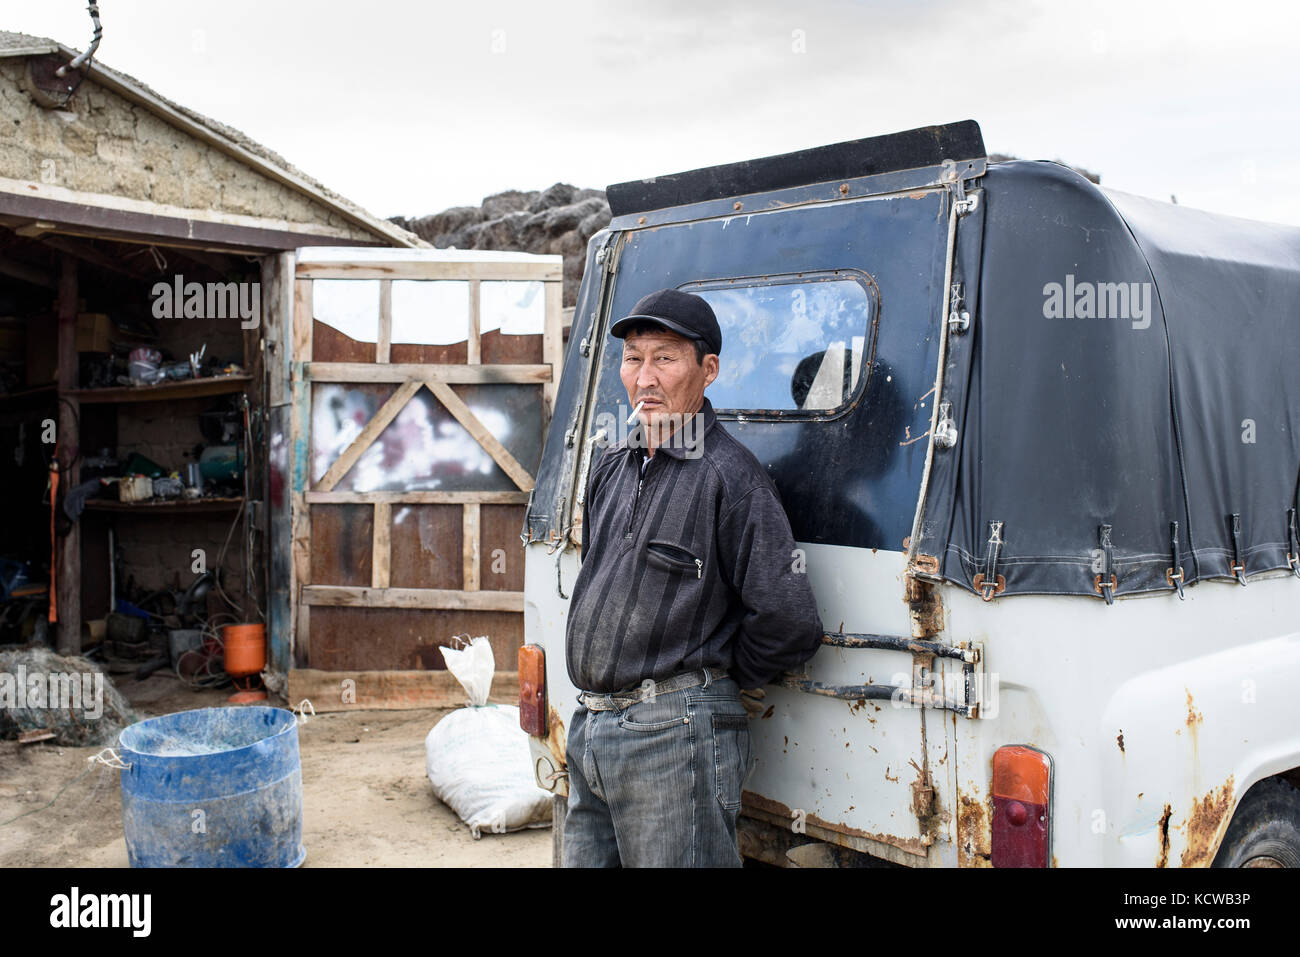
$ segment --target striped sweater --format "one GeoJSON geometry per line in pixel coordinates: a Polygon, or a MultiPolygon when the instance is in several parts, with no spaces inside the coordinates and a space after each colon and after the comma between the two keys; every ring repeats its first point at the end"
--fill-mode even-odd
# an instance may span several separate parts
{"type": "Polygon", "coordinates": [[[707,396],[692,428],[681,427],[642,468],[639,422],[622,444],[605,449],[591,464],[585,497],[580,570],[571,596],[566,633],[566,659],[570,680],[581,690],[610,693],[706,666],[725,668],[742,688],[756,688],[807,661],[821,644],[822,628],[815,599],[774,484],[754,455],[719,425],[707,396]]]}

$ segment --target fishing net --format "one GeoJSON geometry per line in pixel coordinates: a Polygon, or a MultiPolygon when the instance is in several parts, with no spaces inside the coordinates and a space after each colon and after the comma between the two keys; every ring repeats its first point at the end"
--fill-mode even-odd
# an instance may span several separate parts
{"type": "Polygon", "coordinates": [[[47,729],[54,733],[53,743],[69,746],[101,746],[114,744],[121,730],[139,719],[99,665],[79,656],[60,657],[45,646],[32,646],[0,652],[0,739],[14,739],[25,733],[47,729]]]}

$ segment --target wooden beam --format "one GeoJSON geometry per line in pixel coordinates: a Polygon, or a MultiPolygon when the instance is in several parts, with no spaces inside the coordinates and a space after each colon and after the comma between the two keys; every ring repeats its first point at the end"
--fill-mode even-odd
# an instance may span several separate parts
{"type": "Polygon", "coordinates": [[[13,231],[18,235],[27,238],[39,237],[53,230],[56,224],[48,221],[42,221],[38,220],[17,227],[13,231]]]}
{"type": "Polygon", "coordinates": [[[162,273],[156,269],[146,267],[142,268],[130,263],[124,256],[108,254],[94,247],[86,240],[54,235],[42,235],[38,241],[61,252],[67,253],[83,261],[102,269],[135,279],[148,281],[157,280],[162,273]]]}
{"type": "MultiPolygon", "coordinates": [[[[311,281],[295,280],[293,284],[294,294],[293,304],[292,361],[294,365],[311,363],[312,355],[313,305],[313,287],[311,281]]],[[[313,378],[310,373],[310,366],[304,365],[304,377],[313,378]]]]}
{"type": "Polygon", "coordinates": [[[390,360],[391,346],[392,306],[392,281],[383,279],[380,283],[379,318],[378,340],[376,346],[376,362],[382,364],[388,364],[390,360]]]}
{"type": "Polygon", "coordinates": [[[487,365],[392,363],[385,365],[368,363],[330,362],[313,362],[307,370],[308,377],[317,382],[373,383],[378,382],[405,382],[412,378],[462,384],[497,383],[540,384],[549,381],[552,371],[551,366],[544,364],[495,364],[487,365]]]}
{"type": "Polygon", "coordinates": [[[309,445],[305,440],[310,429],[311,384],[304,374],[312,355],[313,290],[311,281],[295,280],[287,272],[282,281],[292,284],[292,304],[291,327],[285,335],[290,344],[288,363],[291,395],[290,418],[290,436],[303,438],[301,442],[291,442],[290,543],[290,585],[291,661],[306,664],[310,659],[310,607],[302,597],[303,589],[311,582],[311,515],[304,495],[310,482],[311,463],[309,445]]]}
{"type": "Polygon", "coordinates": [[[469,311],[468,320],[467,363],[471,365],[479,365],[481,361],[481,337],[480,333],[481,315],[481,280],[474,279],[469,281],[469,311]]]}
{"type": "Polygon", "coordinates": [[[18,227],[37,219],[54,223],[58,233],[158,245],[171,244],[246,253],[286,250],[313,245],[381,245],[381,241],[359,241],[339,234],[313,231],[318,227],[300,227],[287,222],[232,215],[126,199],[106,194],[95,194],[44,186],[38,183],[0,178],[0,204],[5,222],[18,227]]]}
{"type": "Polygon", "coordinates": [[[476,503],[466,503],[463,507],[462,533],[463,590],[478,592],[480,588],[479,572],[480,560],[480,506],[476,503]]]}
{"type": "MultiPolygon", "coordinates": [[[[445,670],[364,671],[350,672],[296,668],[288,673],[288,693],[290,702],[296,705],[304,699],[310,700],[315,711],[319,713],[359,710],[400,710],[462,707],[466,702],[466,692],[453,675],[445,670]]],[[[519,693],[518,672],[497,670],[493,675],[489,700],[501,704],[517,704],[519,693]]]]}
{"type": "Polygon", "coordinates": [[[250,388],[254,377],[247,375],[233,375],[171,381],[166,381],[153,385],[127,386],[116,386],[93,389],[76,389],[67,391],[84,404],[156,402],[242,392],[250,388]]]}
{"type": "Polygon", "coordinates": [[[382,502],[391,505],[463,504],[468,503],[514,505],[527,504],[528,493],[521,491],[446,491],[420,490],[416,491],[377,491],[365,492],[343,491],[308,491],[305,496],[308,504],[373,504],[382,502]]]}
{"type": "Polygon", "coordinates": [[[298,262],[296,272],[297,278],[362,279],[472,280],[493,281],[563,281],[563,262],[459,261],[434,261],[412,260],[408,261],[373,262],[298,262]]]}
{"type": "Polygon", "coordinates": [[[460,423],[517,485],[523,491],[530,491],[535,483],[534,478],[505,448],[487,429],[463,401],[446,383],[428,380],[425,384],[460,423]]]}
{"type": "Polygon", "coordinates": [[[401,385],[396,391],[379,409],[354,440],[331,465],[317,485],[319,491],[332,491],[335,486],[392,421],[423,384],[413,379],[401,385]]]}
{"type": "Polygon", "coordinates": [[[390,583],[391,537],[392,519],[390,503],[378,502],[374,504],[372,561],[372,586],[379,589],[387,589],[390,583]]]}
{"type": "MultiPolygon", "coordinates": [[[[76,322],[79,292],[76,258],[66,254],[61,257],[61,276],[58,294],[58,318],[57,341],[59,402],[57,436],[60,487],[70,491],[80,480],[79,452],[80,438],[78,433],[79,403],[75,396],[68,396],[78,386],[79,366],[76,345],[76,322]]],[[[54,592],[57,608],[56,647],[61,655],[79,655],[81,651],[81,522],[73,522],[69,533],[57,540],[57,568],[54,592]]]]}
{"type": "Polygon", "coordinates": [[[543,385],[544,409],[542,429],[545,435],[552,415],[560,377],[563,353],[562,298],[562,282],[545,283],[545,307],[543,341],[543,359],[553,370],[550,379],[543,385]]]}
{"type": "Polygon", "coordinates": [[[220,277],[224,277],[229,274],[247,271],[250,264],[225,254],[183,247],[167,247],[167,255],[176,257],[206,268],[220,277]]]}
{"type": "Polygon", "coordinates": [[[482,590],[478,591],[408,588],[391,588],[383,589],[349,586],[308,585],[303,588],[302,598],[306,605],[388,608],[523,612],[524,608],[524,594],[520,592],[482,590]]]}
{"type": "Polygon", "coordinates": [[[49,289],[57,289],[59,282],[53,275],[45,271],[11,259],[0,257],[0,275],[5,275],[36,286],[49,289]]]}

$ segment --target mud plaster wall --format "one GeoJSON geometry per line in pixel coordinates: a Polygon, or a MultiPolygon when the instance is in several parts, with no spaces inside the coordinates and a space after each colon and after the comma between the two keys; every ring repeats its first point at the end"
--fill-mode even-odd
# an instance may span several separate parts
{"type": "Polygon", "coordinates": [[[232,158],[168,124],[149,111],[86,79],[65,111],[40,108],[25,92],[28,81],[26,59],[0,59],[0,177],[46,183],[78,191],[106,194],[194,209],[321,225],[343,238],[373,242],[375,237],[307,197],[252,170],[232,158]]]}

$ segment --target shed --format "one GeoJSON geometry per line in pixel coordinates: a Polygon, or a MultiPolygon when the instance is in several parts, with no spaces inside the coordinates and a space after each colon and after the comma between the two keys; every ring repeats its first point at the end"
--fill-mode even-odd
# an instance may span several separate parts
{"type": "Polygon", "coordinates": [[[293,250],[317,246],[427,247],[428,243],[338,195],[245,135],[169,100],[142,83],[95,61],[58,75],[77,52],[51,39],[0,31],[0,439],[19,467],[5,469],[0,481],[14,512],[0,546],[6,569],[29,563],[27,591],[38,595],[46,564],[52,564],[53,608],[49,617],[62,653],[81,649],[83,620],[103,620],[128,584],[147,592],[185,585],[199,567],[225,567],[228,599],[251,615],[267,607],[269,539],[266,446],[269,424],[287,400],[272,366],[288,362],[285,328],[293,250]],[[40,505],[53,460],[59,461],[59,500],[84,480],[114,470],[129,451],[183,474],[201,445],[222,446],[223,437],[243,460],[242,483],[226,482],[228,494],[128,503],[91,496],[75,522],[61,506],[40,505]],[[151,347],[180,363],[201,350],[202,374],[146,387],[121,385],[121,353],[131,346],[151,347]],[[58,525],[57,546],[51,557],[51,525],[58,525]]]}

